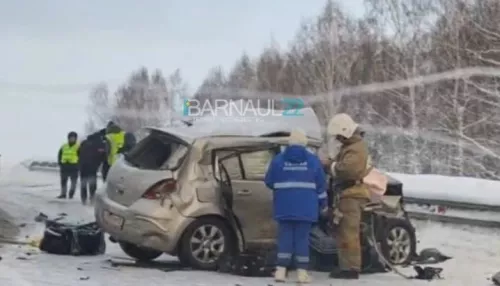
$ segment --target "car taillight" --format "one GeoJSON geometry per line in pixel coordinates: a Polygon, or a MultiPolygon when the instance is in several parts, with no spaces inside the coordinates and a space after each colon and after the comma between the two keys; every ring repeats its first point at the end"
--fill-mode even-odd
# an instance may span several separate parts
{"type": "Polygon", "coordinates": [[[158,183],[149,188],[143,195],[142,198],[152,200],[158,200],[164,198],[166,194],[170,193],[176,190],[177,184],[178,183],[174,180],[170,179],[158,183]]]}

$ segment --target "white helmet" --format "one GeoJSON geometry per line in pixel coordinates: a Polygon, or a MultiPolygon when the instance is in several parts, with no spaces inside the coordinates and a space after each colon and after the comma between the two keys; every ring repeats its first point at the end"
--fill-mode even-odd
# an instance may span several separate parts
{"type": "Polygon", "coordinates": [[[331,118],[328,124],[327,129],[327,134],[330,136],[335,136],[339,135],[347,138],[351,138],[355,132],[359,125],[347,114],[342,113],[336,115],[331,118]]]}
{"type": "Polygon", "coordinates": [[[306,146],[308,142],[308,139],[304,131],[300,129],[295,129],[290,133],[289,140],[289,145],[295,145],[306,146]]]}

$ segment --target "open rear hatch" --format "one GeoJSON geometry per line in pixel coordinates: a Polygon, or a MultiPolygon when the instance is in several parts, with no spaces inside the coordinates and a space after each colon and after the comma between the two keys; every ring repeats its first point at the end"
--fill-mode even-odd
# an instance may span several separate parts
{"type": "Polygon", "coordinates": [[[154,196],[155,186],[163,182],[169,182],[171,186],[175,187],[174,172],[178,169],[188,152],[189,144],[185,139],[179,136],[156,129],[147,129],[147,135],[137,145],[118,160],[111,168],[108,175],[106,192],[109,198],[114,201],[125,206],[130,206],[136,201],[141,198],[150,198],[154,196]]]}

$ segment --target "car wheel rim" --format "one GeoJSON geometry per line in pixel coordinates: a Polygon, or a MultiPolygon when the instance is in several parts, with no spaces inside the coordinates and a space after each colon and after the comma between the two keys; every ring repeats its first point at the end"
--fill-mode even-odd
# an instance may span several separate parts
{"type": "Polygon", "coordinates": [[[399,227],[395,227],[390,230],[387,239],[387,244],[389,247],[389,257],[390,261],[394,264],[399,264],[403,263],[407,260],[411,253],[411,237],[409,232],[405,228],[399,227]]]}
{"type": "Polygon", "coordinates": [[[200,262],[205,263],[211,263],[215,262],[220,255],[224,252],[225,242],[225,238],[221,230],[217,226],[211,225],[203,225],[196,229],[191,237],[190,242],[191,252],[194,258],[200,262]]]}

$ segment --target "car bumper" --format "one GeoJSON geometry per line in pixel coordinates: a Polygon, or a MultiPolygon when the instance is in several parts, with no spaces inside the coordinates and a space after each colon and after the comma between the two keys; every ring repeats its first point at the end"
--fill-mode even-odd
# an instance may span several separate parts
{"type": "Polygon", "coordinates": [[[182,216],[174,206],[165,211],[169,207],[160,206],[158,202],[144,201],[134,204],[129,207],[123,206],[108,198],[105,193],[96,195],[95,208],[95,213],[96,221],[102,229],[117,241],[122,241],[172,254],[176,253],[178,242],[184,230],[194,219],[182,216]],[[144,213],[153,214],[163,213],[164,215],[152,217],[144,213]],[[109,218],[110,214],[121,222],[111,221],[109,218]]]}

